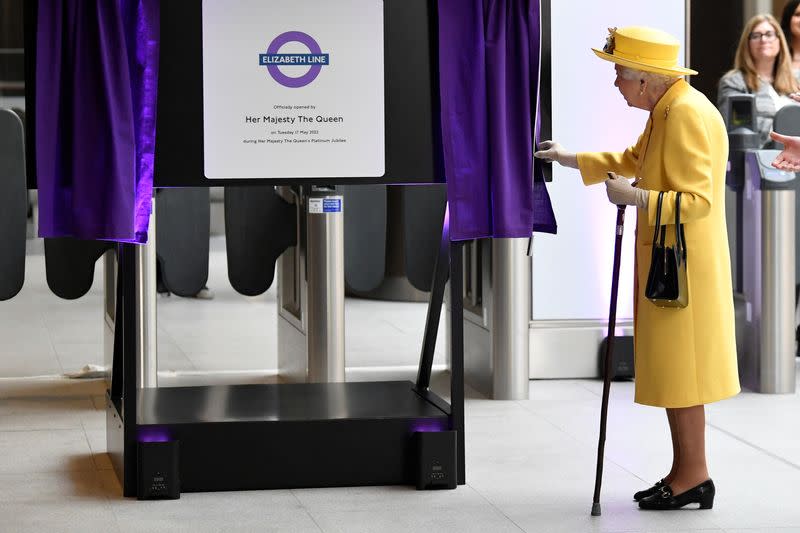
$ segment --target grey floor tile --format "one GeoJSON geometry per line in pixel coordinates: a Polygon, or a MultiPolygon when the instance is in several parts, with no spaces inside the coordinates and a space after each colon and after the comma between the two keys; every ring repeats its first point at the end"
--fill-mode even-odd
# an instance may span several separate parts
{"type": "Polygon", "coordinates": [[[198,369],[193,361],[177,345],[171,341],[159,340],[159,345],[157,357],[158,361],[158,367],[159,371],[192,371],[198,369]]]}
{"type": "Polygon", "coordinates": [[[0,358],[0,377],[9,377],[54,376],[62,374],[62,368],[57,356],[52,350],[47,352],[33,352],[27,351],[27,347],[23,347],[3,346],[2,350],[3,352],[0,358]]]}
{"type": "Polygon", "coordinates": [[[299,531],[320,532],[318,527],[290,491],[246,491],[240,492],[182,494],[180,500],[168,501],[137,501],[131,499],[112,501],[111,506],[123,531],[265,531],[270,532],[299,531]]]}
{"type": "Polygon", "coordinates": [[[82,398],[33,397],[29,398],[12,398],[0,399],[0,431],[51,429],[81,429],[83,421],[91,421],[96,414],[95,404],[87,397],[82,398]]]}
{"type": "Polygon", "coordinates": [[[97,502],[101,504],[107,500],[110,495],[106,488],[105,481],[97,471],[69,471],[67,472],[11,474],[0,474],[0,503],[38,503],[49,502],[54,503],[76,501],[97,502]]]}
{"type": "Polygon", "coordinates": [[[102,304],[98,301],[97,310],[93,309],[92,316],[85,315],[68,321],[61,321],[48,323],[48,330],[52,341],[54,345],[70,343],[89,344],[102,344],[103,340],[103,327],[100,311],[102,304]]]}
{"type": "Polygon", "coordinates": [[[800,525],[795,527],[764,527],[752,529],[730,528],[726,529],[724,533],[800,533],[800,525]]]}
{"type": "Polygon", "coordinates": [[[92,455],[93,464],[97,470],[112,470],[113,466],[110,458],[107,452],[106,435],[105,425],[100,429],[86,429],[85,433],[87,438],[92,455]]]}
{"type": "MultiPolygon", "coordinates": [[[[408,366],[416,368],[418,366],[421,347],[421,341],[417,338],[396,340],[394,344],[382,347],[378,344],[371,346],[363,346],[357,349],[346,348],[346,364],[348,368],[362,368],[408,366]]],[[[442,366],[445,362],[445,354],[441,353],[435,353],[434,364],[442,366]]]]}
{"type": "Polygon", "coordinates": [[[216,517],[196,518],[181,520],[162,518],[155,514],[129,522],[120,520],[119,525],[121,532],[128,533],[224,533],[232,532],[251,533],[321,533],[321,529],[307,513],[302,511],[295,513],[281,513],[258,519],[242,519],[233,516],[228,518],[216,517]]]}
{"type": "Polygon", "coordinates": [[[591,489],[587,494],[554,504],[543,502],[534,502],[524,505],[504,507],[502,511],[526,532],[570,533],[581,532],[629,532],[633,533],[650,532],[698,531],[721,531],[702,513],[706,511],[648,512],[640,511],[632,501],[613,500],[609,498],[602,500],[602,515],[594,518],[590,514],[592,502],[591,489]]]}
{"type": "Polygon", "coordinates": [[[83,429],[75,430],[67,429],[63,430],[14,431],[0,431],[0,474],[14,474],[83,471],[93,471],[95,468],[87,439],[83,429]]]}
{"type": "Polygon", "coordinates": [[[488,417],[490,418],[510,416],[518,416],[531,413],[516,401],[493,400],[482,398],[467,398],[465,404],[465,413],[467,417],[472,418],[488,417]]]}
{"type": "Polygon", "coordinates": [[[55,351],[49,335],[49,330],[45,323],[33,325],[16,323],[16,322],[3,320],[0,326],[0,336],[3,340],[2,354],[9,354],[2,359],[7,359],[12,356],[21,358],[25,356],[55,355],[55,351]]]}
{"type": "MultiPolygon", "coordinates": [[[[591,502],[595,476],[595,459],[593,450],[565,448],[562,453],[533,453],[526,456],[520,453],[511,458],[505,457],[468,459],[467,482],[486,499],[501,510],[533,504],[548,506],[570,503],[591,502]]],[[[610,462],[605,462],[602,497],[611,501],[618,500],[630,502],[632,493],[644,487],[635,475],[610,462]]]]}
{"type": "Polygon", "coordinates": [[[276,350],[271,350],[261,347],[262,343],[254,343],[248,346],[227,346],[218,343],[216,350],[211,347],[205,347],[203,351],[197,352],[187,351],[186,356],[187,360],[191,362],[194,368],[209,371],[273,370],[277,368],[277,355],[276,350]]]}
{"type": "MultiPolygon", "coordinates": [[[[725,533],[725,530],[717,528],[711,529],[670,529],[668,533],[725,533]]],[[[656,533],[660,530],[646,530],[641,533],[656,533]]]]}
{"type": "Polygon", "coordinates": [[[2,516],[2,529],[4,533],[48,533],[52,532],[77,533],[96,532],[111,533],[120,532],[115,515],[106,504],[95,502],[80,502],[70,501],[68,502],[5,503],[0,503],[0,516],[2,516]]]}
{"type": "Polygon", "coordinates": [[[602,392],[602,383],[595,380],[534,380],[529,383],[529,399],[520,401],[520,404],[534,409],[537,405],[551,405],[555,402],[560,403],[570,403],[586,401],[598,401],[602,392]],[[601,383],[599,389],[595,390],[594,383],[601,383]]]}
{"type": "Polygon", "coordinates": [[[42,308],[42,316],[44,321],[49,327],[56,326],[60,324],[71,324],[77,322],[83,322],[88,323],[94,318],[97,324],[101,324],[102,316],[103,294],[101,291],[101,286],[99,284],[82,297],[75,300],[63,300],[52,295],[55,299],[46,306],[42,308]]]}
{"type": "MultiPolygon", "coordinates": [[[[467,454],[468,458],[473,457],[489,460],[501,459],[508,460],[518,456],[528,459],[535,453],[543,457],[558,453],[566,453],[579,450],[580,443],[568,434],[554,427],[546,421],[529,414],[519,415],[514,413],[504,417],[470,417],[464,433],[471,444],[467,454]]],[[[582,448],[588,450],[588,445],[582,448]]]]}
{"type": "Polygon", "coordinates": [[[92,402],[94,409],[90,411],[81,411],[82,423],[84,429],[88,431],[93,430],[105,430],[106,424],[106,415],[105,398],[101,398],[101,403],[92,402]]]}
{"type": "Polygon", "coordinates": [[[365,511],[314,511],[310,512],[316,522],[325,533],[371,533],[379,531],[385,533],[429,532],[446,533],[485,533],[489,531],[496,533],[519,533],[523,530],[493,508],[488,506],[477,508],[450,508],[438,509],[434,512],[420,512],[415,509],[405,509],[395,510],[390,514],[379,510],[365,511]]]}
{"type": "Polygon", "coordinates": [[[292,492],[303,506],[311,511],[329,512],[344,511],[359,511],[370,510],[375,511],[413,508],[429,510],[452,507],[467,507],[482,506],[487,503],[479,494],[466,485],[455,490],[435,491],[418,491],[409,486],[380,486],[376,487],[350,487],[307,489],[294,489],[292,492]]]}
{"type": "Polygon", "coordinates": [[[86,365],[104,365],[104,348],[102,342],[97,343],[59,343],[55,344],[55,349],[59,361],[65,373],[81,371],[86,365]]]}

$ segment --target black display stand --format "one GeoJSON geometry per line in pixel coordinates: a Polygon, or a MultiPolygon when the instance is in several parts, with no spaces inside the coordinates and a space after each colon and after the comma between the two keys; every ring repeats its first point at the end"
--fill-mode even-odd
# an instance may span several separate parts
{"type": "Polygon", "coordinates": [[[208,386],[143,389],[137,388],[136,281],[133,244],[118,245],[117,299],[111,388],[107,392],[107,449],[126,496],[137,496],[137,446],[139,442],[180,441],[180,485],[183,492],[399,484],[414,484],[416,459],[411,439],[416,431],[457,431],[457,482],[465,484],[462,274],[462,243],[449,241],[446,223],[436,264],[416,384],[409,381],[208,386]],[[449,276],[450,284],[452,374],[449,404],[429,389],[434,352],[445,287],[449,276]]]}
{"type": "MultiPolygon", "coordinates": [[[[415,459],[411,437],[418,431],[456,430],[457,436],[457,483],[465,483],[463,381],[462,244],[450,241],[445,223],[434,276],[417,382],[395,382],[222,386],[137,389],[137,330],[135,245],[119,243],[112,375],[107,397],[107,447],[126,496],[137,496],[137,443],[178,441],[181,491],[200,491],[389,484],[415,484],[415,459]],[[449,276],[451,282],[452,338],[451,400],[449,404],[428,389],[445,285],[449,276]]],[[[323,185],[406,184],[444,183],[439,117],[437,0],[384,0],[385,175],[377,177],[349,176],[326,179],[323,185]]],[[[156,188],[319,184],[317,178],[276,180],[214,180],[205,178],[203,161],[202,0],[172,0],[160,3],[160,31],[157,130],[154,184],[156,188]]],[[[37,17],[39,1],[25,1],[26,97],[29,114],[26,151],[28,187],[36,188],[35,120],[37,17]]]]}

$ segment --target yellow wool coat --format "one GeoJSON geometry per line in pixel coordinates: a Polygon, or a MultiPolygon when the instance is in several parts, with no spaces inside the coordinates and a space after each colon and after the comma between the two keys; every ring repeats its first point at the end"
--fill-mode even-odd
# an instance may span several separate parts
{"type": "Polygon", "coordinates": [[[735,343],[733,299],[729,251],[725,218],[725,177],[728,153],[727,131],[715,106],[683,80],[679,80],[665,93],[652,112],[644,132],[634,146],[621,153],[579,153],[578,162],[585,185],[603,183],[609,171],[628,177],[642,178],[638,187],[650,190],[648,209],[637,212],[634,294],[635,402],[646,405],[675,408],[709,403],[733,396],[740,391],[735,343]],[[687,248],[688,304],[687,308],[660,308],[644,297],[644,291],[649,269],[658,196],[658,191],[665,191],[662,220],[672,225],[667,234],[668,243],[674,242],[675,193],[681,191],[681,220],[684,224],[687,248]]]}

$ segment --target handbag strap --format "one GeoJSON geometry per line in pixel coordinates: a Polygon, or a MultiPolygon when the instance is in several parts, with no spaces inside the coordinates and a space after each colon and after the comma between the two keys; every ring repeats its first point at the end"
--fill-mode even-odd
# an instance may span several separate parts
{"type": "Polygon", "coordinates": [[[676,244],[678,254],[685,262],[686,256],[686,244],[683,224],[680,221],[680,209],[682,192],[678,192],[676,196],[675,211],[675,222],[676,244]]]}
{"type": "Polygon", "coordinates": [[[663,204],[663,199],[664,191],[659,192],[657,204],[655,224],[655,229],[653,239],[654,243],[658,237],[658,232],[660,227],[662,206],[663,204]]]}
{"type": "MultiPolygon", "coordinates": [[[[686,262],[687,253],[687,249],[684,229],[684,225],[680,221],[680,210],[682,193],[677,191],[675,203],[675,223],[676,247],[679,257],[686,262]]],[[[653,240],[653,247],[651,261],[655,258],[656,243],[662,248],[665,246],[667,225],[661,225],[661,218],[663,203],[664,191],[659,191],[656,216],[653,240]]]]}
{"type": "MultiPolygon", "coordinates": [[[[675,221],[676,247],[679,257],[686,261],[687,253],[684,226],[680,221],[681,192],[677,192],[675,203],[675,221]]],[[[663,248],[665,244],[666,234],[666,225],[661,226],[661,218],[663,203],[664,191],[659,191],[654,233],[651,262],[655,257],[656,243],[663,248]]]]}
{"type": "Polygon", "coordinates": [[[663,204],[663,200],[664,192],[660,191],[658,197],[655,224],[653,240],[651,262],[655,260],[656,244],[658,237],[659,230],[661,227],[661,213],[663,204]]]}

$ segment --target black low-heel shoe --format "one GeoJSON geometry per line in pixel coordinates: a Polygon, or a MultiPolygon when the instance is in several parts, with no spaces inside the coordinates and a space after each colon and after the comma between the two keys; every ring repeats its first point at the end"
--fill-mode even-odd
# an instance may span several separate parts
{"type": "Polygon", "coordinates": [[[639,508],[647,510],[674,510],[679,509],[689,504],[696,503],[700,504],[700,509],[712,509],[715,493],[715,487],[713,481],[709,479],[695,487],[677,495],[673,495],[671,488],[667,485],[662,486],[659,492],[639,501],[639,508]]]}
{"type": "Polygon", "coordinates": [[[640,491],[636,492],[633,496],[634,501],[639,501],[652,495],[660,491],[660,488],[665,485],[663,478],[657,482],[651,487],[647,489],[640,491]]]}

